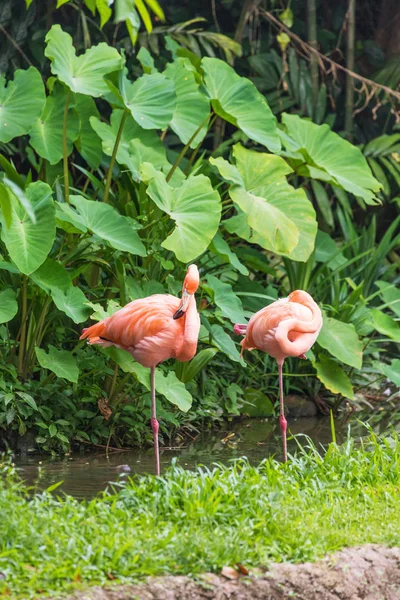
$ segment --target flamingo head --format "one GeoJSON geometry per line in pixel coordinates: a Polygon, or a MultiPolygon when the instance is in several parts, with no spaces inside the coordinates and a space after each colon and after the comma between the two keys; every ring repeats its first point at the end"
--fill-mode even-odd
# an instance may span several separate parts
{"type": "Polygon", "coordinates": [[[197,266],[193,264],[189,266],[183,283],[181,303],[178,309],[173,316],[173,319],[176,320],[182,317],[185,313],[189,305],[191,299],[194,295],[198,288],[199,284],[199,272],[197,266]]]}

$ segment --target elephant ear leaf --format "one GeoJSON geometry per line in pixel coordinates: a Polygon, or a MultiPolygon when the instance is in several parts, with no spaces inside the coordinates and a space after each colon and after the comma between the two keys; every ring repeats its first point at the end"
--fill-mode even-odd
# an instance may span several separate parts
{"type": "Polygon", "coordinates": [[[192,176],[182,182],[180,187],[173,188],[167,183],[165,175],[161,172],[157,172],[151,164],[145,162],[142,166],[142,178],[149,183],[147,193],[159,208],[168,214],[175,222],[176,227],[170,235],[162,242],[162,246],[173,251],[178,259],[185,263],[194,259],[204,252],[217,232],[221,214],[221,203],[219,193],[212,188],[210,180],[204,175],[192,176]]]}
{"type": "MultiPolygon", "coordinates": [[[[47,97],[45,105],[41,115],[35,121],[30,132],[30,143],[39,155],[47,160],[52,164],[56,164],[63,158],[63,128],[64,110],[66,99],[66,92],[64,87],[60,84],[56,84],[53,88],[52,94],[47,97]]],[[[73,145],[79,134],[79,120],[75,111],[71,106],[68,113],[68,123],[66,140],[68,156],[72,151],[73,145]]]]}
{"type": "Polygon", "coordinates": [[[122,98],[126,107],[131,113],[135,121],[144,129],[165,129],[169,124],[173,116],[176,105],[176,96],[174,82],[161,73],[145,74],[132,83],[126,76],[126,69],[120,75],[119,85],[122,98]]]}
{"type": "Polygon", "coordinates": [[[20,204],[14,203],[12,207],[11,221],[8,225],[6,220],[2,218],[2,226],[1,235],[11,258],[21,272],[27,274],[34,272],[46,259],[52,247],[56,231],[55,207],[50,186],[43,182],[39,181],[27,186],[25,193],[34,212],[35,218],[35,224],[31,219],[24,207],[20,204]]]}
{"type": "Polygon", "coordinates": [[[367,204],[376,204],[375,195],[382,186],[372,174],[367,162],[360,149],[350,143],[331,130],[327,124],[318,125],[298,116],[284,113],[282,117],[282,121],[286,128],[288,136],[283,137],[287,149],[298,153],[302,158],[303,166],[296,171],[301,175],[312,176],[340,187],[356,196],[361,197],[367,204]]]}
{"type": "Polygon", "coordinates": [[[51,71],[74,92],[96,97],[109,93],[109,88],[104,80],[104,76],[115,71],[119,71],[123,65],[123,59],[116,49],[105,43],[101,43],[88,49],[84,54],[77,56],[70,35],[62,30],[61,25],[53,25],[47,34],[45,40],[47,44],[44,55],[51,60],[51,71]]]}
{"type": "Polygon", "coordinates": [[[6,82],[4,73],[0,78],[0,142],[6,143],[18,136],[27,134],[30,130],[33,122],[38,118],[42,111],[45,101],[45,92],[43,82],[39,72],[34,66],[26,70],[16,70],[13,81],[6,82]]]}
{"type": "Polygon", "coordinates": [[[280,140],[277,132],[276,119],[264,97],[250,80],[239,76],[232,67],[220,59],[206,57],[201,60],[201,66],[204,72],[204,81],[215,113],[240,129],[251,139],[265,146],[274,152],[278,152],[280,148],[280,140]]]}
{"type": "Polygon", "coordinates": [[[279,156],[249,150],[237,143],[233,148],[233,156],[235,160],[235,166],[220,158],[210,160],[223,178],[232,183],[229,193],[239,213],[224,222],[225,228],[250,242],[279,254],[289,256],[292,260],[306,261],[314,248],[317,225],[314,208],[302,188],[295,189],[288,183],[286,176],[292,171],[285,160],[279,156]]]}
{"type": "Polygon", "coordinates": [[[207,118],[210,114],[210,108],[209,101],[206,97],[200,90],[194,74],[187,66],[188,59],[180,58],[167,65],[165,74],[174,82],[177,96],[177,101],[171,124],[171,128],[179,137],[182,142],[186,145],[191,139],[190,148],[196,148],[206,135],[208,125],[207,118]]]}
{"type": "Polygon", "coordinates": [[[42,367],[47,369],[54,373],[59,377],[63,378],[73,383],[77,383],[79,374],[79,371],[76,359],[69,351],[55,348],[55,347],[49,344],[48,353],[43,349],[36,347],[35,352],[39,363],[42,367]]]}

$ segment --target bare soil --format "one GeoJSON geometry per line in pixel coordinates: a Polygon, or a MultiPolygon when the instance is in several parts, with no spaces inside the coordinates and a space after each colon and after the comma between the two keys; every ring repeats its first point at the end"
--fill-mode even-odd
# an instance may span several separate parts
{"type": "Polygon", "coordinates": [[[269,569],[257,569],[248,576],[239,574],[232,569],[225,569],[226,575],[204,574],[194,579],[184,576],[170,576],[149,578],[146,582],[135,585],[121,585],[106,588],[94,587],[84,592],[78,591],[66,600],[309,600],[400,600],[400,548],[388,548],[376,545],[367,545],[362,547],[345,549],[315,563],[295,564],[284,563],[271,565],[269,569]]]}

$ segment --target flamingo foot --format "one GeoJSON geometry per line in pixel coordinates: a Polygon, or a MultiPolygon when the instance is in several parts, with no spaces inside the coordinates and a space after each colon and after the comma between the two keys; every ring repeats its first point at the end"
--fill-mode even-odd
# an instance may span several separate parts
{"type": "Polygon", "coordinates": [[[300,355],[297,357],[304,360],[307,360],[307,358],[305,354],[304,353],[300,355]]]}

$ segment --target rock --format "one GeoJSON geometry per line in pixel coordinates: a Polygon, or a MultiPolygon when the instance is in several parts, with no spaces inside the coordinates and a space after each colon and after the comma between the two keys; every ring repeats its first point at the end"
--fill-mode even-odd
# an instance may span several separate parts
{"type": "Polygon", "coordinates": [[[311,400],[302,396],[291,394],[293,395],[287,395],[284,399],[286,414],[289,417],[295,418],[300,417],[312,417],[317,415],[318,411],[316,404],[311,400]]]}
{"type": "Polygon", "coordinates": [[[250,576],[239,576],[237,580],[228,580],[221,575],[209,574],[197,576],[196,581],[186,576],[170,576],[149,578],[145,583],[130,585],[120,585],[104,588],[96,586],[86,591],[77,591],[66,600],[254,600],[287,600],[291,598],[302,600],[400,600],[400,548],[388,548],[376,545],[367,545],[362,547],[345,549],[315,563],[295,564],[284,563],[271,565],[269,571],[257,569],[250,570],[250,576]]]}
{"type": "Polygon", "coordinates": [[[131,472],[131,470],[132,470],[130,466],[126,464],[122,464],[117,466],[116,469],[121,472],[131,472]]]}

